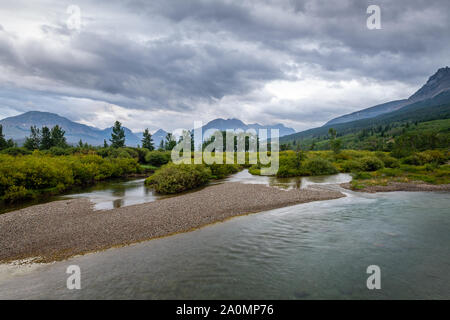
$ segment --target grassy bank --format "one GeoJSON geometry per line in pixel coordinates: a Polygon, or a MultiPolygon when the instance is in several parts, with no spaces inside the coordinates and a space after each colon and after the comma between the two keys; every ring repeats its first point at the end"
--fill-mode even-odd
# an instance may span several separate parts
{"type": "MultiPolygon", "coordinates": [[[[335,174],[340,172],[345,173],[352,173],[354,180],[352,184],[352,188],[362,188],[367,184],[384,184],[390,181],[421,181],[433,184],[445,184],[450,183],[449,166],[445,164],[450,158],[448,150],[429,150],[412,154],[403,158],[395,158],[389,152],[354,150],[344,150],[337,153],[330,151],[290,151],[279,151],[279,167],[276,177],[314,176],[335,174]]],[[[259,162],[253,165],[248,164],[248,154],[246,155],[247,162],[241,166],[223,164],[205,165],[185,164],[181,165],[167,164],[146,180],[146,184],[154,188],[157,192],[171,194],[189,190],[204,185],[212,179],[222,178],[239,170],[243,167],[248,167],[251,174],[260,175],[262,166],[259,162]]]]}
{"type": "MultiPolygon", "coordinates": [[[[430,150],[414,153],[406,157],[400,158],[393,157],[391,153],[387,152],[356,150],[344,150],[338,153],[330,151],[310,151],[306,152],[284,151],[280,152],[279,157],[280,160],[279,167],[276,177],[310,176],[334,174],[339,172],[346,173],[352,173],[354,177],[353,185],[357,188],[359,186],[370,183],[375,184],[382,184],[391,181],[421,181],[433,184],[450,184],[449,165],[445,164],[450,160],[450,153],[446,150],[430,150]]],[[[250,167],[249,172],[255,175],[260,175],[261,164],[257,164],[250,167]]]]}
{"type": "Polygon", "coordinates": [[[33,154],[12,156],[3,154],[0,155],[0,200],[7,202],[14,202],[19,200],[32,198],[44,193],[53,194],[59,194],[69,189],[74,186],[86,185],[110,178],[115,178],[137,173],[142,171],[136,159],[130,158],[104,158],[95,154],[84,154],[55,156],[38,152],[34,152],[33,154]]]}
{"type": "Polygon", "coordinates": [[[445,184],[450,184],[450,165],[443,165],[438,167],[431,165],[416,166],[410,165],[402,165],[398,168],[385,168],[372,172],[360,172],[355,174],[351,183],[351,188],[357,190],[372,186],[386,186],[392,182],[408,183],[423,182],[434,185],[445,184]]]}

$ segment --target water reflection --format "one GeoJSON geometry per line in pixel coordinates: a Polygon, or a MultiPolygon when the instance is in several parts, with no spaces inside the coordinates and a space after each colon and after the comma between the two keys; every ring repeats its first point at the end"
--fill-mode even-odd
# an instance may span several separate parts
{"type": "MultiPolygon", "coordinates": [[[[168,196],[159,195],[149,188],[144,185],[145,178],[136,180],[100,184],[86,192],[74,194],[65,197],[76,198],[80,197],[89,198],[95,205],[95,209],[100,210],[110,209],[137,204],[151,202],[168,196]]],[[[311,177],[277,178],[278,177],[258,176],[251,175],[246,169],[222,180],[211,183],[216,184],[227,182],[235,182],[253,184],[263,184],[288,190],[294,188],[298,189],[319,184],[337,184],[351,181],[351,176],[347,174],[339,174],[327,176],[311,177]]]]}
{"type": "Polygon", "coordinates": [[[114,182],[107,184],[102,184],[92,188],[92,189],[85,192],[67,195],[63,198],[89,198],[94,204],[94,208],[97,210],[104,210],[122,207],[132,205],[151,202],[164,197],[156,193],[150,188],[146,187],[144,183],[145,179],[139,179],[137,180],[114,182]]]}
{"type": "Polygon", "coordinates": [[[340,173],[340,174],[320,176],[310,177],[303,177],[281,178],[274,177],[268,176],[261,176],[251,175],[247,170],[243,170],[225,179],[224,181],[229,182],[236,182],[252,184],[263,184],[288,190],[291,189],[298,189],[305,188],[312,185],[335,184],[339,184],[343,183],[350,182],[352,178],[350,174],[340,173]]]}
{"type": "MultiPolygon", "coordinates": [[[[151,188],[146,187],[144,183],[145,179],[135,179],[133,180],[124,180],[106,181],[100,182],[93,186],[85,188],[80,191],[61,196],[41,198],[37,201],[25,203],[14,206],[0,207],[0,213],[19,209],[26,206],[58,200],[70,198],[88,198],[93,202],[95,210],[106,210],[126,206],[151,202],[168,196],[156,194],[151,188]]],[[[351,176],[348,174],[339,174],[326,176],[282,178],[263,176],[255,176],[250,174],[246,169],[225,179],[213,182],[210,184],[217,184],[227,182],[235,182],[251,184],[262,184],[287,190],[305,188],[312,185],[335,184],[345,183],[351,181],[351,176]]]]}

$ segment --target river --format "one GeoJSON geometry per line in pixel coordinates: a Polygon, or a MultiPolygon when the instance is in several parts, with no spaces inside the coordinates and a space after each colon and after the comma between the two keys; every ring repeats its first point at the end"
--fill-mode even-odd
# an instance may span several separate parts
{"type": "MultiPolygon", "coordinates": [[[[124,299],[129,298],[144,299],[450,299],[450,197],[449,193],[401,192],[370,194],[348,192],[345,198],[297,205],[236,218],[191,232],[76,257],[53,264],[0,267],[0,298],[39,299],[124,299]],[[66,267],[77,264],[81,270],[81,290],[67,290],[66,285],[66,267]],[[381,271],[381,290],[369,290],[366,286],[367,275],[366,270],[369,265],[378,265],[381,271]]],[[[346,180],[344,176],[333,176],[321,181],[317,178],[298,183],[293,179],[281,184],[285,187],[300,187],[304,184],[346,180]]],[[[243,172],[228,179],[248,182],[253,177],[243,172]]]]}

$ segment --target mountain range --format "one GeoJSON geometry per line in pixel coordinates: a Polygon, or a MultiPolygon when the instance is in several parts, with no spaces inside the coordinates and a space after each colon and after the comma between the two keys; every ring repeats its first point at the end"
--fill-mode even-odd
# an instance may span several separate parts
{"type": "Polygon", "coordinates": [[[429,78],[425,85],[424,85],[417,91],[407,99],[392,101],[371,107],[335,118],[327,122],[324,126],[332,125],[342,123],[369,118],[372,118],[380,115],[398,110],[408,105],[435,97],[441,93],[450,90],[450,69],[448,66],[444,68],[441,68],[433,75],[429,78]]]}
{"type": "Polygon", "coordinates": [[[294,129],[286,127],[280,123],[273,125],[262,125],[257,123],[251,124],[246,124],[240,120],[235,118],[229,119],[225,119],[219,118],[209,122],[205,125],[202,128],[203,133],[210,129],[223,131],[230,130],[235,130],[240,129],[244,130],[253,129],[258,133],[259,129],[269,129],[268,136],[270,133],[270,129],[279,129],[279,136],[283,136],[295,133],[294,129]]]}
{"type": "Polygon", "coordinates": [[[417,92],[407,99],[394,101],[389,102],[336,118],[331,120],[321,127],[311,129],[289,135],[283,136],[279,142],[284,143],[306,139],[327,136],[329,128],[333,128],[341,135],[353,133],[366,129],[395,122],[420,122],[450,118],[450,67],[440,68],[434,75],[432,75],[428,80],[417,92]]]}
{"type": "MultiPolygon", "coordinates": [[[[357,131],[371,126],[389,123],[395,121],[420,121],[450,118],[450,67],[440,68],[440,69],[417,91],[407,99],[392,101],[378,105],[332,119],[323,126],[296,133],[294,129],[286,127],[281,123],[273,125],[247,124],[236,118],[228,119],[217,118],[211,121],[202,127],[204,133],[209,129],[225,130],[230,129],[240,129],[244,130],[251,129],[279,129],[280,141],[284,142],[325,135],[330,127],[336,129],[341,135],[357,131]]],[[[30,132],[30,126],[44,127],[52,127],[59,124],[66,132],[67,142],[74,144],[81,140],[92,145],[103,145],[103,140],[110,141],[112,128],[101,129],[75,122],[53,113],[36,111],[31,111],[20,115],[7,118],[0,120],[5,136],[14,140],[20,144],[30,132]]],[[[135,146],[141,143],[142,132],[135,133],[124,127],[126,138],[126,145],[135,146]]],[[[168,133],[162,129],[159,129],[153,135],[154,144],[156,148],[168,133]]]]}
{"type": "MultiPolygon", "coordinates": [[[[57,125],[63,128],[68,143],[74,144],[78,143],[80,139],[85,143],[93,145],[102,145],[105,139],[108,143],[111,136],[112,127],[101,129],[75,122],[53,113],[37,111],[31,111],[18,115],[0,120],[0,123],[3,127],[3,132],[7,138],[11,138],[20,144],[30,133],[30,127],[35,126],[39,128],[46,126],[50,128],[57,125]]],[[[209,122],[201,128],[204,133],[209,129],[225,130],[230,129],[234,130],[239,129],[246,130],[251,128],[257,130],[263,128],[272,129],[279,129],[280,136],[295,133],[294,129],[285,127],[283,124],[279,124],[266,126],[258,124],[246,124],[240,120],[236,119],[216,119],[209,122]]],[[[131,146],[136,146],[141,143],[143,132],[136,133],[125,127],[124,128],[126,141],[126,145],[131,146]]],[[[160,129],[152,134],[153,143],[157,148],[161,141],[165,139],[167,133],[164,129],[160,129]]]]}

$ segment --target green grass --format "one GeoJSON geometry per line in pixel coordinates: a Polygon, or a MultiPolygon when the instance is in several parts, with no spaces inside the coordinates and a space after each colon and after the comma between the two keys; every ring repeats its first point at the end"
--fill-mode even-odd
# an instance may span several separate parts
{"type": "Polygon", "coordinates": [[[15,202],[23,199],[32,198],[44,193],[59,194],[75,186],[91,184],[101,180],[120,177],[140,172],[140,168],[138,163],[135,159],[127,158],[103,158],[94,154],[84,155],[54,156],[35,152],[31,155],[22,155],[15,156],[0,154],[0,200],[7,202],[15,202]]]}

